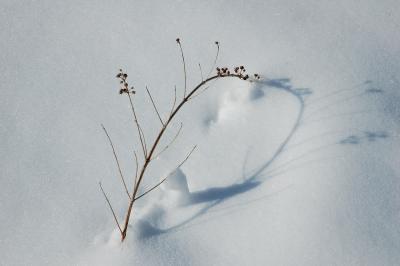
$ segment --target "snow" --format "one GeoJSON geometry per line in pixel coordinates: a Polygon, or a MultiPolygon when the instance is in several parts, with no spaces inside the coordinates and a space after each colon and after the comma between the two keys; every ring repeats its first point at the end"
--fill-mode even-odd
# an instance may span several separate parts
{"type": "Polygon", "coordinates": [[[6,1],[1,2],[0,61],[0,183],[2,190],[0,201],[0,265],[397,265],[400,260],[400,200],[399,139],[400,125],[399,2],[395,0],[373,1],[281,1],[145,1],[92,2],[68,1],[6,1]],[[191,88],[201,80],[198,63],[207,74],[215,56],[215,41],[222,43],[218,66],[245,65],[249,73],[260,73],[262,81],[250,83],[234,79],[220,80],[182,109],[161,143],[165,146],[183,124],[181,134],[168,151],[152,162],[144,183],[143,191],[173,171],[173,175],[161,186],[138,201],[133,213],[126,241],[122,244],[112,216],[98,186],[100,180],[120,220],[124,218],[127,201],[109,145],[100,124],[104,124],[112,137],[130,188],[135,167],[133,149],[139,151],[128,101],[118,93],[118,83],[114,77],[120,67],[126,70],[138,92],[135,98],[144,130],[152,140],[160,124],[143,90],[148,84],[163,117],[171,110],[175,84],[181,97],[184,84],[180,53],[175,41],[176,36],[181,39],[188,67],[188,83],[191,88]],[[174,171],[194,145],[198,146],[186,163],[174,171]]]}

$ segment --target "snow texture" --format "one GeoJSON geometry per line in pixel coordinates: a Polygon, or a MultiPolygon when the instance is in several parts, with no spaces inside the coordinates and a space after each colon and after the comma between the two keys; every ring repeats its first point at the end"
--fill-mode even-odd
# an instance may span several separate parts
{"type": "Polygon", "coordinates": [[[186,1],[19,1],[3,0],[0,4],[0,63],[0,183],[2,190],[0,201],[0,265],[398,265],[400,260],[400,91],[400,4],[399,0],[365,1],[348,0],[186,1]],[[220,80],[182,109],[161,143],[165,146],[183,123],[182,133],[170,149],[151,163],[142,190],[150,187],[176,168],[193,146],[198,146],[188,161],[161,186],[138,201],[132,216],[126,241],[122,244],[112,216],[97,184],[101,180],[120,221],[124,218],[127,201],[109,145],[100,124],[105,124],[112,138],[130,189],[135,168],[133,148],[140,152],[127,99],[118,94],[118,84],[114,77],[120,67],[126,70],[137,91],[135,100],[147,139],[153,139],[160,124],[147,99],[144,88],[149,86],[164,118],[171,108],[175,85],[181,98],[184,85],[180,53],[175,41],[180,36],[186,57],[189,88],[201,81],[199,62],[204,76],[210,71],[215,53],[214,40],[222,43],[218,66],[245,65],[249,72],[261,74],[262,79],[258,84],[231,79],[220,80]]]}

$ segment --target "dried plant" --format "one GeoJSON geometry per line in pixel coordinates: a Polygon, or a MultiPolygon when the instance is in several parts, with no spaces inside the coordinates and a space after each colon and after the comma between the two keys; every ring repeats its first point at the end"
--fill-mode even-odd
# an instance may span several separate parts
{"type": "MultiPolygon", "coordinates": [[[[137,153],[134,151],[136,166],[136,171],[133,182],[133,189],[129,191],[111,138],[103,124],[102,127],[107,137],[113,152],[114,158],[116,162],[122,184],[129,200],[127,209],[123,223],[119,222],[114,210],[100,182],[99,184],[101,191],[105,198],[108,204],[121,235],[121,242],[126,238],[129,223],[135,202],[158,187],[177,169],[187,161],[196,147],[195,145],[187,155],[175,169],[156,184],[141,194],[138,193],[147,169],[151,161],[169,148],[178,136],[182,128],[182,123],[177,133],[167,146],[157,152],[156,151],[165,132],[173,119],[186,103],[202,93],[208,88],[207,85],[214,80],[231,77],[243,80],[249,80],[249,76],[243,66],[234,67],[232,71],[226,67],[216,67],[220,48],[219,42],[215,42],[217,49],[216,56],[212,67],[206,78],[204,79],[200,63],[199,65],[202,81],[196,85],[193,89],[188,91],[187,86],[187,77],[186,64],[181,41],[178,37],[176,41],[180,49],[183,67],[184,81],[184,89],[182,99],[178,100],[177,95],[176,86],[174,92],[174,99],[169,116],[163,119],[158,110],[149,89],[146,86],[146,91],[149,98],[160,122],[161,126],[156,137],[150,146],[148,146],[145,133],[143,132],[135,107],[133,96],[136,92],[136,89],[128,84],[128,75],[121,68],[116,76],[120,83],[119,94],[126,95],[129,100],[131,110],[144,159],[139,166],[137,153]],[[216,69],[216,74],[211,75],[214,69],[216,69]]],[[[259,74],[255,74],[251,80],[255,80],[260,79],[259,74]]]]}

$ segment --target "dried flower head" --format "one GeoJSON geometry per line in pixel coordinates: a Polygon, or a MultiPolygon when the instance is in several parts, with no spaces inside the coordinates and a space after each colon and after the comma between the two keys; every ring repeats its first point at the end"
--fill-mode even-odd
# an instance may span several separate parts
{"type": "Polygon", "coordinates": [[[119,94],[127,93],[127,94],[131,93],[134,94],[136,93],[133,87],[129,90],[129,85],[127,80],[128,74],[123,72],[123,70],[121,69],[119,69],[119,73],[116,76],[117,79],[119,79],[119,83],[121,84],[121,87],[119,91],[119,94]]]}

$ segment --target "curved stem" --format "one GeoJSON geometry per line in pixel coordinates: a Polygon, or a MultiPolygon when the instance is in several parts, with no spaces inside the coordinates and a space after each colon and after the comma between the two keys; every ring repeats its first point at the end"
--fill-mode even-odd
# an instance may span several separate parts
{"type": "Polygon", "coordinates": [[[238,74],[229,74],[225,75],[216,75],[212,76],[201,82],[191,91],[186,95],[173,111],[170,115],[167,120],[162,127],[150,149],[148,153],[146,152],[145,160],[143,165],[140,171],[137,182],[133,189],[133,191],[126,214],[123,229],[121,233],[121,241],[125,240],[130,218],[133,207],[134,202],[138,192],[138,189],[142,180],[143,180],[144,174],[152,158],[153,154],[161,139],[164,133],[168,126],[175,116],[179,111],[185,104],[193,94],[206,84],[211,81],[220,78],[230,77],[234,77],[242,79],[242,76],[238,74]]]}

